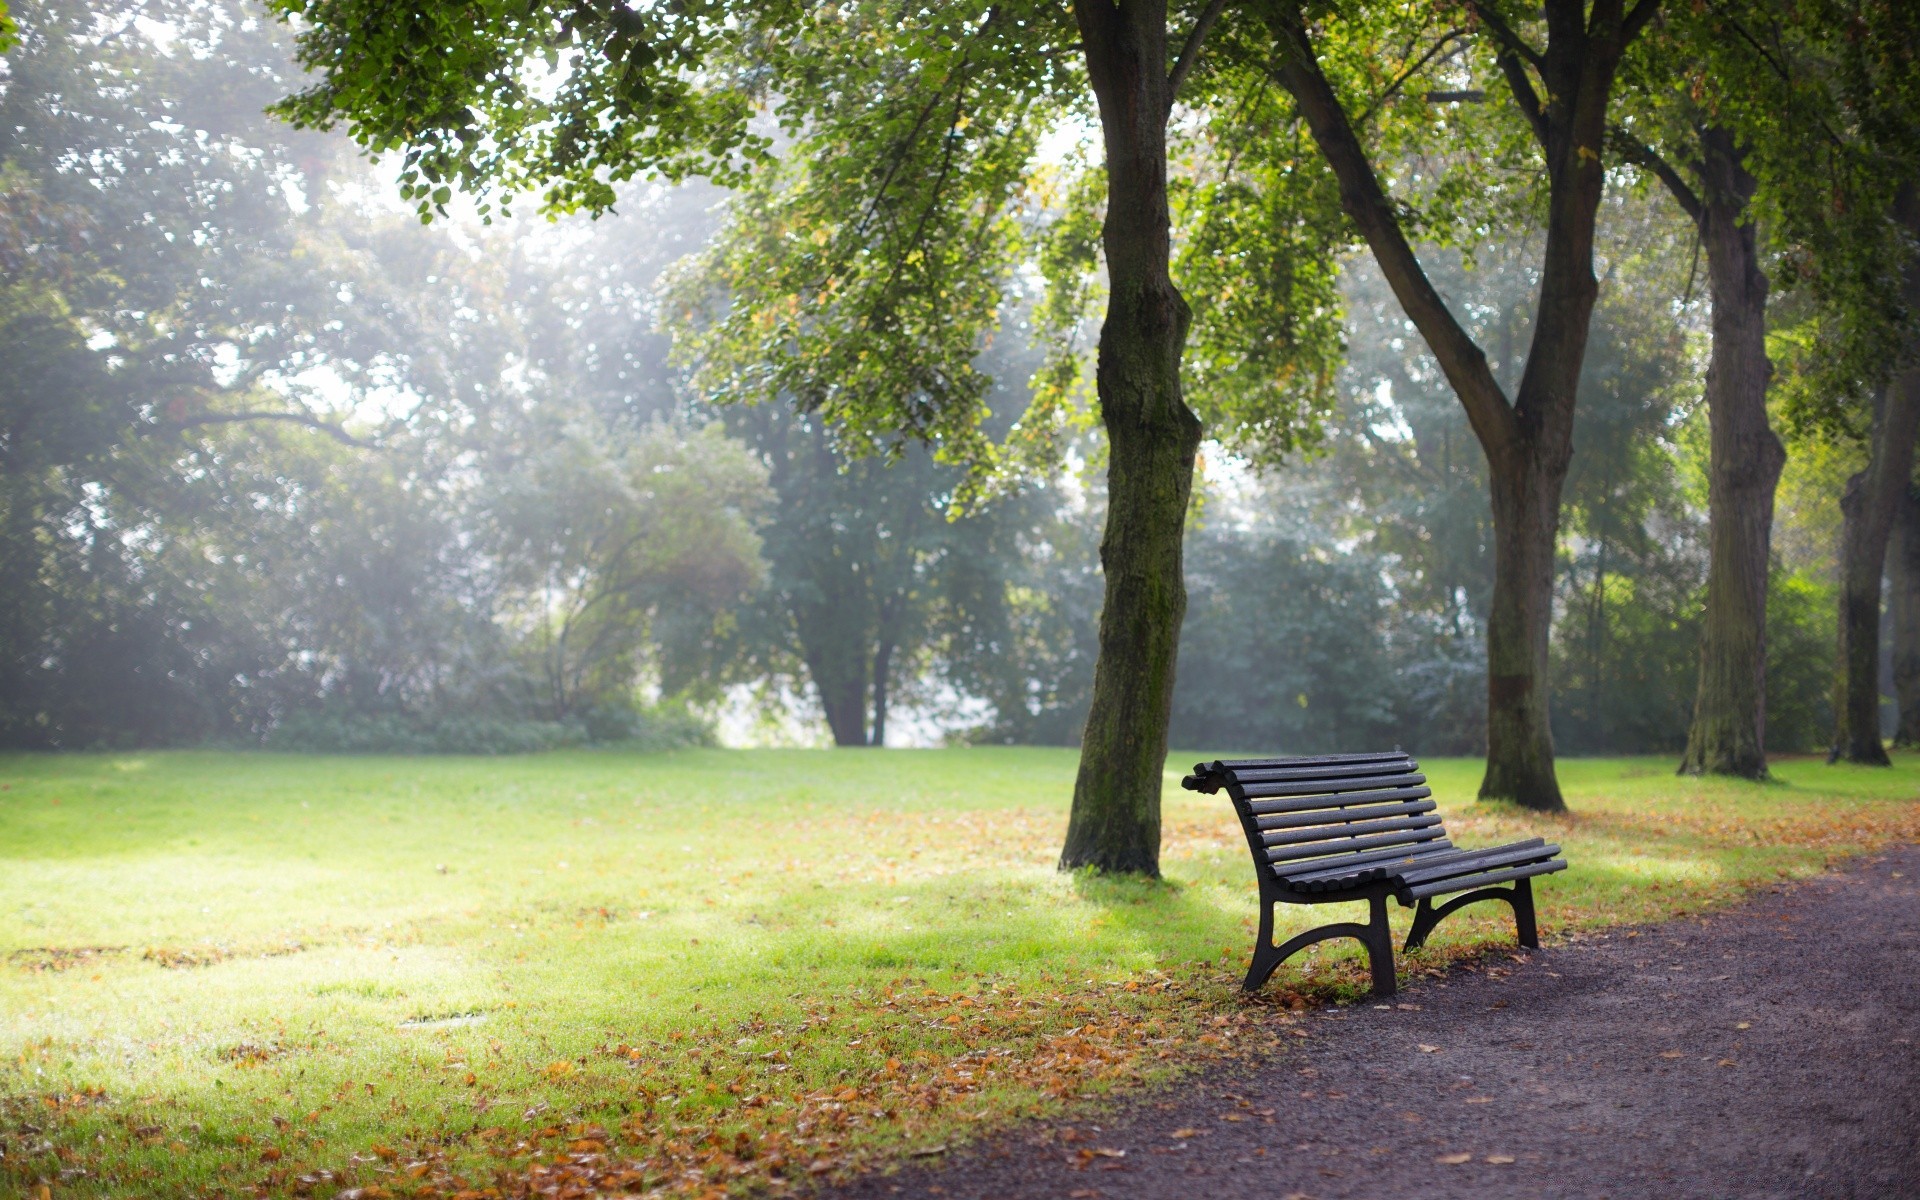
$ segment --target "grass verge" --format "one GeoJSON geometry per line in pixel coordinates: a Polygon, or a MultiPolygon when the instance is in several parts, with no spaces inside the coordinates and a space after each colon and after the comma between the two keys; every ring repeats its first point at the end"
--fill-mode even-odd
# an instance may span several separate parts
{"type": "MultiPolygon", "coordinates": [[[[1355,952],[1333,943],[1285,968],[1258,1002],[1236,996],[1254,921],[1252,870],[1225,801],[1168,790],[1163,882],[1063,876],[1052,869],[1075,761],[1067,750],[971,749],[921,752],[693,751],[651,756],[580,752],[497,760],[351,758],[186,753],[0,757],[0,1192],[36,1196],[525,1196],[567,1190],[707,1196],[775,1190],[944,1147],[1017,1118],[1286,1041],[1293,1010],[1362,990],[1355,952]]],[[[1544,936],[1703,911],[1764,883],[1816,873],[1837,858],[1920,836],[1920,759],[1902,756],[1891,771],[1786,761],[1770,786],[1674,778],[1667,760],[1572,760],[1561,764],[1570,815],[1545,817],[1472,801],[1478,764],[1447,760],[1426,765],[1454,838],[1467,846],[1539,833],[1565,846],[1573,868],[1538,885],[1544,936]]],[[[1402,969],[1417,975],[1512,937],[1502,908],[1456,916],[1402,969]]],[[[1341,919],[1337,909],[1282,912],[1283,921],[1341,919]]]]}

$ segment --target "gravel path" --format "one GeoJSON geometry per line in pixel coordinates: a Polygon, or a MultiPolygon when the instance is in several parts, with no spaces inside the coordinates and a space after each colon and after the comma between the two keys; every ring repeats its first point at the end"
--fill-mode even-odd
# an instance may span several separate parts
{"type": "Polygon", "coordinates": [[[1863,859],[1810,883],[1771,891],[1710,919],[1613,932],[1403,991],[1390,1008],[1365,1005],[1318,1015],[1296,1053],[1141,1096],[1074,1124],[1041,1125],[975,1148],[940,1166],[865,1179],[837,1194],[847,1200],[940,1196],[955,1200],[1259,1197],[1268,1200],[1508,1197],[1915,1200],[1920,1188],[1920,847],[1863,859]]]}

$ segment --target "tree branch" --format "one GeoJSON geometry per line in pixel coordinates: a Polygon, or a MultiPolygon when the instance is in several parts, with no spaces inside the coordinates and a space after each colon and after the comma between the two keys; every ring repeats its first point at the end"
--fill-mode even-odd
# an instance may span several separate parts
{"type": "Polygon", "coordinates": [[[1470,11],[1492,34],[1499,47],[1496,53],[1496,60],[1522,113],[1544,150],[1548,142],[1548,128],[1544,107],[1526,71],[1527,64],[1544,72],[1544,58],[1536,51],[1495,13],[1491,11],[1479,0],[1468,0],[1470,11]]]}
{"type": "Polygon", "coordinates": [[[1468,0],[1468,7],[1476,19],[1487,28],[1508,52],[1519,57],[1537,69],[1544,70],[1544,57],[1535,50],[1495,13],[1486,8],[1482,0],[1468,0]]]}
{"type": "Polygon", "coordinates": [[[1434,59],[1453,41],[1464,36],[1465,30],[1453,29],[1442,35],[1430,49],[1417,60],[1401,72],[1368,106],[1353,122],[1357,126],[1365,126],[1377,111],[1396,95],[1405,82],[1434,59]]]}
{"type": "Polygon", "coordinates": [[[1659,9],[1659,0],[1637,0],[1634,6],[1627,14],[1623,21],[1620,36],[1623,48],[1634,40],[1659,9]]]}
{"type": "Polygon", "coordinates": [[[1318,63],[1296,8],[1274,20],[1283,55],[1274,70],[1277,79],[1294,97],[1339,184],[1342,206],[1366,239],[1382,271],[1409,318],[1413,320],[1459,398],[1489,458],[1499,460],[1521,437],[1516,414],[1488,365],[1485,354],[1456,319],[1420,265],[1391,200],[1386,195],[1347,114],[1318,63]]]}
{"type": "Polygon", "coordinates": [[[200,426],[258,421],[271,421],[295,424],[329,435],[343,444],[362,449],[379,449],[378,444],[355,437],[340,427],[307,414],[272,410],[250,410],[230,413],[216,413],[155,423],[153,429],[180,432],[200,426]]]}
{"type": "Polygon", "coordinates": [[[1196,62],[1203,42],[1224,9],[1227,0],[1210,0],[1198,16],[1182,47],[1168,78],[1168,103],[1171,105],[1196,62]]]}
{"type": "Polygon", "coordinates": [[[1623,159],[1653,173],[1663,183],[1679,205],[1697,227],[1704,221],[1704,205],[1700,197],[1673,166],[1652,147],[1635,137],[1622,127],[1616,125],[1609,128],[1610,139],[1623,159]]]}

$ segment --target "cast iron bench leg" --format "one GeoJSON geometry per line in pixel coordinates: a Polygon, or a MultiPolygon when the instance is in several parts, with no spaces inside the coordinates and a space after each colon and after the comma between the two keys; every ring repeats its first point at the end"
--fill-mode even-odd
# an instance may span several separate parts
{"type": "Polygon", "coordinates": [[[1402,951],[1410,951],[1420,947],[1440,921],[1458,909],[1481,900],[1498,899],[1509,903],[1514,911],[1518,944],[1524,947],[1538,948],[1538,939],[1535,912],[1530,877],[1515,881],[1511,888],[1488,888],[1456,896],[1436,908],[1426,896],[1417,902],[1413,923],[1402,951]]]}
{"type": "Polygon", "coordinates": [[[1257,991],[1286,959],[1310,945],[1337,938],[1350,937],[1359,941],[1367,948],[1374,995],[1383,997],[1395,994],[1397,986],[1385,895],[1369,897],[1369,921],[1365,925],[1348,922],[1316,927],[1297,935],[1278,947],[1272,945],[1274,902],[1263,896],[1261,901],[1262,913],[1258,939],[1243,988],[1247,993],[1257,991]]]}

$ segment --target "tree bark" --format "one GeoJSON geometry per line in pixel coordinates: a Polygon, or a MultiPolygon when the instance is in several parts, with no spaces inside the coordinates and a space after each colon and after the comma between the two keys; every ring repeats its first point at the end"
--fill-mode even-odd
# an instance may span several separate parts
{"type": "Polygon", "coordinates": [[[1108,179],[1108,205],[1102,236],[1111,292],[1098,348],[1097,392],[1109,449],[1107,521],[1100,550],[1106,586],[1092,696],[1061,865],[1158,876],[1161,791],[1179,633],[1186,606],[1182,559],[1184,527],[1201,424],[1182,398],[1179,371],[1191,311],[1172,282],[1165,132],[1175,85],[1169,78],[1165,0],[1077,0],[1075,12],[1101,117],[1108,179]]]}
{"type": "Polygon", "coordinates": [[[884,747],[885,743],[889,700],[888,689],[891,657],[894,650],[893,642],[884,639],[878,645],[873,661],[871,746],[884,747]]]}
{"type": "Polygon", "coordinates": [[[1275,77],[1293,95],[1338,183],[1343,205],[1455,391],[1489,461],[1496,548],[1494,585],[1488,629],[1488,760],[1479,795],[1549,812],[1565,809],[1555,772],[1549,706],[1548,645],[1560,497],[1572,455],[1573,414],[1597,286],[1592,267],[1594,230],[1605,179],[1600,154],[1615,75],[1626,46],[1652,16],[1658,0],[1638,0],[1629,13],[1621,0],[1595,0],[1590,16],[1583,0],[1545,0],[1547,47],[1537,52],[1506,27],[1498,11],[1471,0],[1466,4],[1496,45],[1496,58],[1543,154],[1548,180],[1548,219],[1534,336],[1516,393],[1510,403],[1478,346],[1428,279],[1345,109],[1319,64],[1300,5],[1292,0],[1272,0],[1266,11],[1280,51],[1275,77]],[[1526,65],[1531,64],[1547,88],[1536,94],[1526,65]]]}
{"type": "Polygon", "coordinates": [[[1882,577],[1896,506],[1911,482],[1916,432],[1920,432],[1920,371],[1909,370],[1898,373],[1883,391],[1873,425],[1868,466],[1849,479],[1842,500],[1843,519],[1837,669],[1835,687],[1836,728],[1829,760],[1871,765],[1890,765],[1880,730],[1879,643],[1882,577]]]}
{"type": "Polygon", "coordinates": [[[1902,748],[1920,747],[1920,491],[1910,486],[1898,498],[1886,569],[1889,587],[1889,623],[1892,640],[1891,663],[1898,716],[1893,745],[1902,748]]]}
{"type": "Polygon", "coordinates": [[[866,674],[862,654],[835,654],[825,648],[809,647],[805,659],[821,703],[835,746],[844,748],[863,747],[868,744],[866,729],[866,674]]]}
{"type": "MultiPolygon", "coordinates": [[[[1867,467],[1849,480],[1842,499],[1843,521],[1839,610],[1839,649],[1835,689],[1836,730],[1829,759],[1869,765],[1890,765],[1880,731],[1879,644],[1882,575],[1896,508],[1911,485],[1916,433],[1920,433],[1920,345],[1909,344],[1905,355],[1882,392],[1874,412],[1867,467]]],[[[1909,184],[1896,196],[1894,216],[1911,232],[1920,236],[1920,190],[1909,184]]],[[[1907,264],[1902,297],[1910,307],[1920,306],[1920,263],[1907,264]]]]}
{"type": "Polygon", "coordinates": [[[1754,222],[1746,208],[1757,187],[1729,133],[1710,127],[1701,132],[1699,164],[1702,188],[1690,207],[1706,251],[1712,308],[1712,339],[1705,389],[1710,425],[1709,502],[1710,557],[1695,708],[1679,772],[1766,779],[1765,732],[1766,610],[1775,491],[1786,458],[1784,447],[1767,422],[1767,396],[1772,370],[1765,346],[1768,281],[1760,265],[1754,222]]]}

